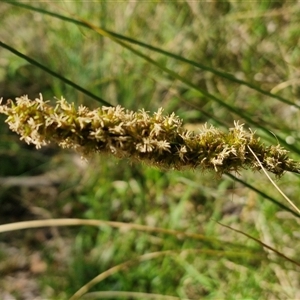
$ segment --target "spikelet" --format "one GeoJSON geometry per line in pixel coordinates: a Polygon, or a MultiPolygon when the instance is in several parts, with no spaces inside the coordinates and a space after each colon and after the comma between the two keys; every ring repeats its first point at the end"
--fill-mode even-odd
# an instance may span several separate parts
{"type": "Polygon", "coordinates": [[[198,168],[205,170],[214,170],[218,175],[233,171],[237,172],[242,168],[260,169],[260,165],[250,151],[248,147],[252,149],[266,170],[280,176],[286,171],[299,173],[299,164],[288,157],[288,152],[279,145],[273,146],[264,146],[251,130],[246,131],[243,126],[236,121],[226,134],[215,127],[206,125],[202,127],[198,133],[184,129],[181,119],[174,114],[164,116],[162,107],[152,115],[143,110],[136,112],[126,110],[120,106],[112,107],[101,107],[92,111],[84,106],[79,106],[77,110],[75,105],[69,103],[63,98],[58,100],[55,107],[49,105],[41,96],[33,101],[26,96],[16,98],[15,104],[11,99],[6,105],[0,105],[0,112],[7,115],[6,123],[8,123],[11,130],[17,132],[26,143],[33,144],[38,148],[51,143],[57,143],[60,147],[74,149],[86,157],[93,153],[109,153],[120,158],[128,158],[166,169],[175,169],[198,168]]]}

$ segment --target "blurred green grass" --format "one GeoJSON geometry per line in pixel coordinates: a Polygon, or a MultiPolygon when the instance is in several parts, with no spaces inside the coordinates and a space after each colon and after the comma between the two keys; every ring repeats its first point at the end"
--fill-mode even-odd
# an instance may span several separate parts
{"type": "MultiPolygon", "coordinates": [[[[291,257],[299,258],[299,221],[259,195],[226,177],[217,178],[212,174],[196,171],[163,171],[106,157],[91,157],[87,164],[79,164],[73,154],[49,148],[46,152],[38,152],[20,142],[1,124],[1,176],[19,176],[43,174],[63,169],[59,186],[44,188],[34,187],[2,188],[0,202],[6,214],[1,213],[1,223],[35,218],[62,217],[87,218],[136,223],[201,234],[224,241],[222,245],[185,237],[181,238],[163,234],[121,230],[104,227],[98,229],[85,227],[50,231],[18,232],[14,236],[2,235],[3,244],[26,249],[27,253],[39,252],[47,267],[36,273],[31,261],[25,263],[26,275],[39,284],[33,292],[50,299],[67,299],[92,278],[114,266],[149,252],[191,249],[224,251],[223,256],[199,252],[162,257],[138,263],[107,278],[93,287],[90,291],[132,291],[174,296],[193,299],[278,299],[299,297],[299,275],[297,267],[271,254],[247,238],[220,226],[218,221],[248,233],[291,257]],[[240,257],[228,256],[225,251],[238,250],[226,241],[239,245],[240,257]],[[8,202],[24,207],[24,211],[14,215],[14,208],[7,207],[8,202]],[[249,258],[248,250],[256,251],[249,258]]],[[[85,28],[3,2],[0,7],[2,17],[1,40],[19,51],[40,62],[114,105],[119,104],[135,111],[142,108],[153,111],[162,106],[166,112],[175,112],[196,130],[205,122],[232,127],[233,120],[242,119],[242,112],[274,136],[273,141],[261,130],[257,131],[266,142],[276,144],[279,136],[292,148],[291,156],[299,161],[298,109],[239,84],[148,49],[133,47],[197,86],[235,108],[235,114],[130,52],[113,41],[85,28]]],[[[217,70],[223,71],[268,91],[276,90],[277,94],[299,106],[299,40],[298,36],[300,5],[296,2],[177,2],[70,2],[66,1],[47,3],[29,1],[30,5],[71,17],[78,17],[101,27],[163,49],[217,70]]],[[[41,91],[45,98],[65,96],[66,100],[96,108],[98,103],[0,47],[0,96],[5,99],[27,94],[33,99],[41,91]]],[[[237,176],[276,199],[281,199],[263,174],[246,171],[237,176]]],[[[26,299],[22,287],[16,292],[7,278],[12,277],[16,283],[22,267],[1,264],[5,278],[0,288],[18,299],[26,299]]],[[[278,183],[285,193],[298,204],[299,182],[298,177],[287,173],[278,183]]],[[[9,260],[9,253],[4,251],[0,261],[9,260]]]]}

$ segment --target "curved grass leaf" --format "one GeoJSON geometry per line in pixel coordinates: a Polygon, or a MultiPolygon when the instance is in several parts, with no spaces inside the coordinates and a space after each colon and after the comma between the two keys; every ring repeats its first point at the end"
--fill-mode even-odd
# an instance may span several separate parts
{"type": "Polygon", "coordinates": [[[93,227],[109,226],[113,228],[122,229],[141,231],[142,232],[157,233],[174,236],[174,237],[179,238],[193,239],[196,240],[209,243],[215,247],[220,247],[222,248],[225,244],[234,247],[239,248],[243,247],[248,248],[244,245],[238,244],[237,243],[225,242],[219,239],[213,237],[209,237],[201,234],[193,233],[157,227],[153,227],[145,225],[138,224],[113,221],[98,220],[92,219],[86,219],[69,218],[65,219],[48,219],[40,220],[24,221],[5,224],[0,224],[0,234],[2,233],[34,228],[50,227],[77,226],[95,226],[93,227]]]}

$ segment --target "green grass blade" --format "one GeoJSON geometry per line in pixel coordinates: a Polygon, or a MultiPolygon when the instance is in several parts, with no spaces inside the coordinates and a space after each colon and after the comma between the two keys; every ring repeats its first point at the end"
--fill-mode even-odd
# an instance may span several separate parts
{"type": "Polygon", "coordinates": [[[295,216],[299,218],[300,218],[300,215],[296,212],[283,204],[277,200],[263,192],[256,188],[250,184],[244,181],[229,173],[226,173],[227,176],[233,180],[238,182],[242,184],[248,188],[254,191],[258,194],[265,198],[284,210],[289,212],[293,214],[295,216]]]}
{"type": "Polygon", "coordinates": [[[103,99],[97,96],[80,86],[68,79],[55,72],[44,65],[29,57],[10,46],[1,41],[0,42],[0,47],[2,47],[8,50],[18,56],[27,61],[31,64],[39,68],[57,78],[68,85],[69,85],[81,92],[106,106],[112,106],[112,105],[103,99]]]}
{"type": "Polygon", "coordinates": [[[221,223],[222,222],[216,222],[222,226],[234,231],[243,235],[252,240],[256,242],[262,246],[274,252],[279,256],[292,263],[300,267],[300,263],[297,261],[288,257],[284,254],[283,253],[278,251],[274,248],[264,243],[258,239],[242,231],[229,226],[221,223]]]}

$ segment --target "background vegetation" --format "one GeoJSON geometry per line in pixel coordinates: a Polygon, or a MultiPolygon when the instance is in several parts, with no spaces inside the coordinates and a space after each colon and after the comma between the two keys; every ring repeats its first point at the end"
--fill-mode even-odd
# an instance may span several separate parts
{"type": "MultiPolygon", "coordinates": [[[[213,174],[194,170],[182,172],[160,170],[107,157],[92,156],[87,163],[74,153],[60,150],[51,146],[38,151],[22,143],[16,135],[9,132],[1,116],[0,135],[0,185],[0,224],[26,220],[56,218],[81,218],[132,223],[172,230],[164,231],[130,230],[126,227],[117,228],[107,225],[96,228],[87,226],[32,229],[0,234],[0,299],[67,299],[98,274],[108,271],[107,277],[89,289],[89,299],[243,299],[300,299],[299,267],[279,257],[251,239],[220,225],[217,221],[249,234],[292,258],[300,257],[299,236],[299,218],[275,204],[274,200],[285,203],[263,173],[244,171],[240,174],[218,178],[213,174]],[[138,257],[157,251],[157,256],[141,261],[138,257]],[[136,258],[136,262],[110,271],[115,266],[136,258]],[[174,230],[191,234],[174,234],[174,230]]],[[[233,120],[240,120],[257,132],[267,144],[281,144],[290,150],[291,157],[300,161],[299,130],[300,63],[299,26],[300,5],[298,1],[281,2],[266,1],[248,2],[224,1],[220,2],[182,1],[162,2],[124,1],[120,2],[92,1],[26,2],[27,5],[89,23],[145,43],[147,48],[124,41],[133,49],[142,53],[144,57],[94,30],[28,8],[11,1],[2,1],[0,5],[1,20],[0,37],[1,42],[26,55],[113,105],[119,104],[133,110],[145,109],[151,111],[163,106],[167,113],[174,112],[182,117],[189,128],[196,130],[205,122],[227,129],[233,126],[233,120]],[[189,61],[182,61],[150,49],[149,45],[163,49],[189,61]],[[270,97],[269,91],[278,98],[270,97]]],[[[45,98],[64,97],[69,101],[95,108],[102,104],[10,51],[2,45],[0,52],[0,94],[4,100],[26,94],[32,99],[42,92],[45,98]]],[[[299,207],[299,179],[297,175],[286,174],[277,183],[299,207]]]]}

